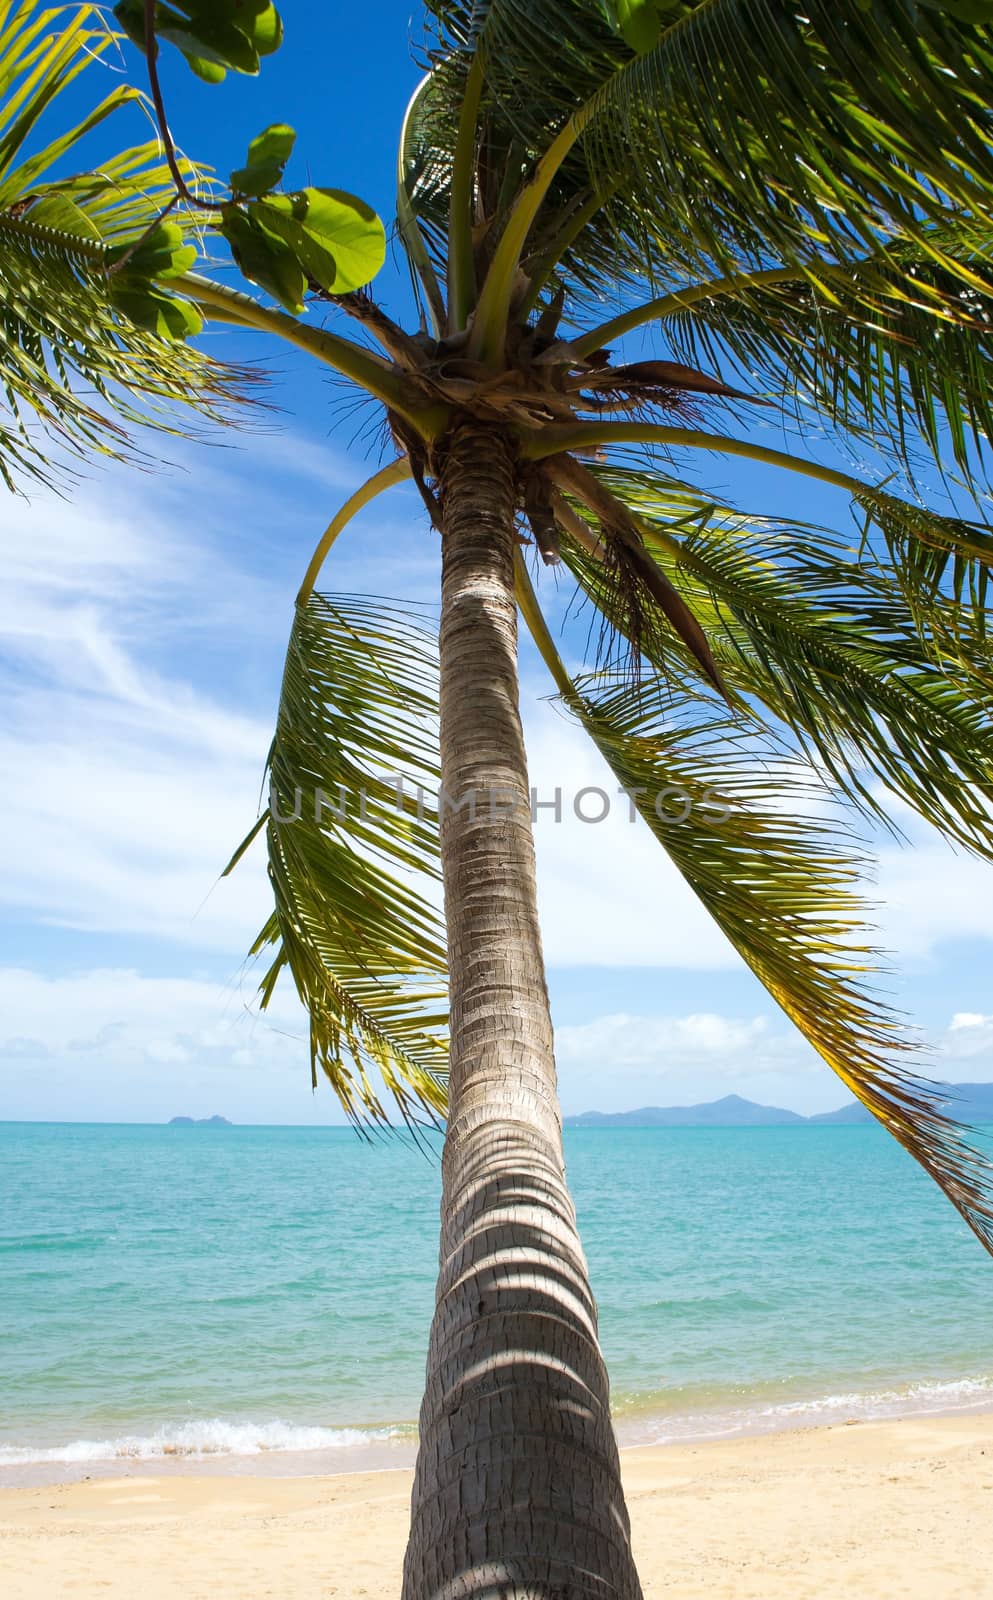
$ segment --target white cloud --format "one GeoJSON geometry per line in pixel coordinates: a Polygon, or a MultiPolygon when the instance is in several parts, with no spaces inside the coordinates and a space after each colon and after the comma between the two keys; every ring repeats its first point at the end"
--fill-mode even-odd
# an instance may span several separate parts
{"type": "MultiPolygon", "coordinates": [[[[0,907],[31,921],[93,931],[147,935],[241,959],[269,910],[261,849],[253,852],[229,881],[217,882],[219,873],[256,817],[294,591],[321,526],[345,488],[364,474],[307,441],[262,439],[237,452],[199,452],[196,474],[138,478],[113,472],[82,488],[71,503],[42,495],[29,505],[12,500],[5,509],[5,581],[0,594],[0,769],[5,773],[0,834],[0,907]],[[269,527],[285,539],[294,501],[252,478],[250,468],[279,460],[306,501],[308,484],[334,490],[307,524],[301,551],[281,550],[277,577],[259,577],[258,529],[269,527]],[[259,688],[262,714],[245,713],[248,693],[259,688]]],[[[426,545],[397,563],[390,578],[415,588],[438,554],[426,545]]],[[[355,586],[354,558],[346,558],[334,581],[355,586]]]]}
{"type": "Polygon", "coordinates": [[[175,1114],[208,1115],[219,1112],[237,1120],[328,1121],[341,1119],[328,1089],[316,1100],[311,1097],[306,1024],[294,995],[284,988],[263,1018],[255,1010],[255,982],[249,974],[227,987],[200,976],[151,978],[127,969],[99,969],[53,978],[30,969],[0,968],[0,1118],[35,1117],[100,1119],[101,1115],[161,1121],[175,1114]]]}
{"type": "MultiPolygon", "coordinates": [[[[6,775],[0,849],[0,902],[34,919],[85,929],[157,935],[180,945],[241,957],[268,906],[260,853],[219,886],[216,876],[255,815],[272,714],[246,715],[242,663],[262,652],[264,697],[274,703],[282,642],[297,572],[283,559],[279,581],[254,577],[220,553],[217,506],[249,527],[269,516],[271,491],[240,475],[242,452],[200,452],[205,479],[107,476],[71,503],[41,499],[29,508],[13,502],[5,529],[10,553],[0,607],[0,645],[13,668],[0,716],[0,762],[6,775]],[[206,650],[199,673],[213,688],[197,688],[187,657],[206,650]],[[214,508],[192,528],[190,506],[214,508]]],[[[631,823],[628,803],[587,737],[540,696],[547,688],[527,683],[524,702],[533,783],[542,801],[562,792],[562,821],[543,808],[536,827],[545,951],[550,965],[730,970],[739,960],[641,821],[631,823]],[[581,821],[573,805],[583,789],[604,791],[612,809],[601,824],[581,821]]],[[[976,891],[979,868],[915,825],[913,851],[883,851],[878,889],[882,938],[904,960],[923,961],[943,939],[972,935],[993,938],[993,895],[976,891]]],[[[264,439],[249,446],[268,468],[289,450],[296,482],[337,491],[352,469],[307,441],[264,439]]],[[[412,562],[423,580],[437,553],[426,542],[412,562]]],[[[603,804],[593,792],[585,797],[588,816],[603,804]]]]}
{"type": "Polygon", "coordinates": [[[835,1109],[849,1096],[796,1031],[781,1016],[772,1021],[766,1016],[737,1017],[711,1012],[682,1015],[638,1015],[615,1013],[556,1030],[556,1049],[563,1105],[567,1114],[589,1110],[613,1110],[644,1106],[692,1104],[734,1093],[756,1101],[806,1112],[835,1109]]]}
{"type": "Polygon", "coordinates": [[[954,1033],[969,1030],[983,1029],[989,1027],[993,1027],[993,1017],[979,1013],[961,1012],[953,1015],[949,1027],[949,1032],[954,1033]]]}
{"type": "Polygon", "coordinates": [[[993,1076],[993,1016],[979,1013],[960,1012],[954,1014],[938,1046],[939,1052],[933,1075],[955,1081],[989,1081],[993,1076]]]}
{"type": "Polygon", "coordinates": [[[880,929],[882,942],[904,962],[918,963],[931,958],[941,944],[948,940],[976,938],[993,940],[993,869],[943,844],[932,830],[916,820],[907,826],[910,842],[904,849],[888,848],[880,852],[878,878],[866,891],[877,906],[873,916],[880,929]]]}
{"type": "Polygon", "coordinates": [[[248,947],[266,912],[266,895],[259,863],[211,893],[220,870],[255,817],[270,724],[195,688],[184,668],[190,646],[210,648],[218,633],[231,654],[230,605],[239,613],[238,627],[251,641],[254,617],[267,617],[273,608],[266,585],[229,568],[205,540],[192,540],[158,512],[159,479],[143,498],[104,482],[71,505],[42,499],[30,507],[13,504],[4,527],[11,554],[0,606],[3,704],[0,713],[0,768],[5,774],[0,852],[0,903],[27,919],[91,930],[159,935],[186,944],[236,953],[248,947]]]}
{"type": "MultiPolygon", "coordinates": [[[[306,1022],[294,994],[283,986],[264,1017],[255,1010],[255,974],[245,973],[227,986],[198,975],[152,978],[130,969],[96,969],[53,978],[28,968],[0,968],[0,1118],[32,1117],[163,1120],[174,1114],[209,1115],[218,1111],[240,1121],[340,1121],[331,1092],[322,1085],[317,1097],[310,1096],[306,1022]]],[[[839,1104],[845,1095],[796,1037],[766,1018],[699,1013],[682,1016],[611,1015],[557,1030],[556,1041],[565,1111],[694,1102],[732,1091],[769,1103],[823,1109],[839,1104]]]]}
{"type": "Polygon", "coordinates": [[[700,1060],[715,1058],[718,1068],[730,1070],[746,1056],[752,1059],[770,1035],[767,1018],[735,1019],[712,1013],[701,1013],[678,1017],[646,1017],[622,1013],[599,1017],[592,1022],[559,1028],[556,1035],[559,1061],[573,1065],[601,1065],[608,1056],[616,1069],[660,1064],[663,1071],[667,1061],[683,1064],[689,1059],[700,1060]]]}
{"type": "MultiPolygon", "coordinates": [[[[20,922],[167,940],[174,972],[205,958],[223,972],[235,971],[269,909],[262,851],[257,848],[231,879],[217,884],[217,874],[255,817],[293,591],[323,520],[353,478],[351,467],[305,443],[292,447],[297,500],[276,495],[283,440],[238,454],[201,454],[196,476],[140,479],[111,474],[67,503],[44,499],[5,507],[5,580],[0,595],[0,769],[5,773],[0,834],[0,908],[20,922]],[[267,482],[245,469],[246,453],[262,464],[267,482]]],[[[552,967],[732,970],[739,960],[641,822],[632,823],[615,781],[583,733],[540,697],[548,687],[527,682],[523,699],[533,782],[542,801],[562,791],[562,821],[543,808],[536,830],[545,954],[552,967]],[[611,814],[600,824],[580,821],[573,804],[582,789],[605,791],[611,814]]],[[[42,1063],[60,1078],[63,1110],[95,1075],[130,1096],[128,1062],[138,1062],[169,1115],[176,1092],[188,1084],[192,1111],[208,1111],[197,1085],[204,1060],[218,1072],[257,1074],[258,1115],[278,1114],[262,1079],[285,1059],[298,1064],[302,1046],[243,1016],[243,998],[202,978],[129,974],[57,980],[66,987],[45,990],[40,974],[10,976],[1,1033],[13,1083],[42,1063]],[[47,1025],[64,1014],[66,1032],[47,1025]]],[[[614,1105],[707,1098],[723,1084],[755,1098],[788,1099],[783,1075],[820,1110],[838,1102],[839,1088],[817,1076],[799,1037],[758,1017],[728,1018],[716,1012],[682,1017],[611,1016],[559,1033],[568,1108],[604,1104],[604,1071],[614,1105]]],[[[949,938],[993,938],[991,870],[946,849],[925,829],[912,822],[913,850],[884,849],[873,897],[881,902],[882,936],[902,960],[922,964],[949,938]]],[[[402,546],[391,521],[368,519],[345,550],[334,581],[342,588],[404,588],[427,596],[436,577],[437,545],[411,514],[412,538],[402,546]],[[385,550],[391,552],[388,578],[379,576],[385,550]]],[[[955,1017],[941,1045],[958,1074],[993,1075],[993,1019],[975,1011],[955,1017]]]]}
{"type": "Polygon", "coordinates": [[[632,821],[629,801],[618,793],[618,783],[586,735],[551,705],[526,698],[525,718],[531,780],[539,805],[535,829],[540,908],[546,961],[554,966],[726,968],[738,965],[738,957],[640,819],[632,821]],[[575,808],[594,818],[605,809],[599,794],[583,792],[600,790],[610,803],[609,815],[600,823],[581,821],[575,808]],[[548,805],[555,802],[556,790],[561,790],[561,821],[548,805]]]}

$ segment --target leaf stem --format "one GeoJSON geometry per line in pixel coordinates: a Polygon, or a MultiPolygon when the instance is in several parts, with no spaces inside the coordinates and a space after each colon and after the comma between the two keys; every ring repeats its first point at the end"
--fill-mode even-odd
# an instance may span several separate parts
{"type": "Polygon", "coordinates": [[[538,434],[524,435],[523,454],[527,460],[540,460],[560,453],[593,449],[599,446],[639,443],[661,443],[734,455],[797,472],[855,493],[872,493],[872,487],[849,475],[810,460],[729,436],[715,435],[700,431],[654,424],[589,422],[568,426],[549,425],[538,434]]]}
{"type": "MultiPolygon", "coordinates": [[[[555,177],[572,149],[609,99],[611,89],[638,63],[635,57],[621,66],[574,112],[538,162],[531,180],[522,191],[511,213],[496,250],[479,298],[469,350],[471,356],[499,366],[502,359],[517,273],[530,230],[555,177]]],[[[691,12],[664,28],[655,49],[659,50],[683,29],[696,12],[691,12]]],[[[698,10],[713,4],[713,0],[702,0],[698,10]]]]}
{"type": "Polygon", "coordinates": [[[462,331],[475,301],[476,289],[473,242],[473,183],[475,168],[477,126],[483,86],[484,61],[482,44],[477,46],[468,75],[459,118],[459,130],[452,172],[449,229],[448,289],[449,293],[448,333],[453,334],[462,331]]]}
{"type": "Polygon", "coordinates": [[[189,190],[179,166],[169,127],[157,66],[158,46],[155,34],[155,10],[156,0],[145,0],[144,11],[145,50],[150,90],[160,138],[167,163],[179,197],[195,209],[214,211],[217,207],[213,201],[204,201],[189,190]]]}
{"type": "MultiPolygon", "coordinates": [[[[533,309],[542,291],[555,268],[586,226],[609,201],[619,185],[619,181],[615,181],[602,190],[594,191],[586,202],[570,213],[546,245],[540,247],[532,257],[522,262],[523,269],[531,280],[531,286],[521,309],[522,317],[528,316],[533,309]]],[[[600,348],[594,344],[591,349],[600,348]]]]}
{"type": "Polygon", "coordinates": [[[390,463],[363,484],[342,506],[331,521],[316,548],[308,567],[296,600],[298,606],[305,604],[313,592],[320,569],[338,536],[359,511],[382,492],[412,476],[409,458],[402,456],[390,463]]]}
{"type": "Polygon", "coordinates": [[[169,280],[170,287],[186,294],[199,305],[216,309],[223,321],[225,313],[233,313],[235,319],[259,330],[271,333],[306,351],[358,384],[410,424],[422,439],[432,440],[442,432],[448,420],[447,407],[420,405],[417,391],[399,372],[383,359],[340,335],[302,323],[286,313],[263,305],[249,295],[193,273],[169,280]]]}
{"type": "Polygon", "coordinates": [[[522,550],[517,546],[514,553],[515,592],[518,606],[534,642],[558,689],[568,701],[573,702],[577,697],[575,687],[562,661],[538,602],[527,568],[522,550]]]}
{"type": "Polygon", "coordinates": [[[417,219],[407,187],[407,165],[406,148],[409,128],[420,97],[433,81],[429,75],[416,88],[407,107],[400,135],[397,177],[397,225],[413,273],[415,292],[419,281],[424,293],[435,339],[441,339],[446,323],[446,308],[443,294],[417,219]]]}
{"type": "Polygon", "coordinates": [[[557,172],[594,113],[590,102],[572,116],[539,161],[532,178],[522,191],[511,213],[496,249],[479,298],[469,346],[469,356],[498,366],[502,359],[514,287],[520,261],[530,230],[557,172]]]}
{"type": "MultiPolygon", "coordinates": [[[[781,266],[752,273],[734,274],[711,281],[695,284],[644,303],[591,330],[572,342],[580,355],[585,356],[604,346],[610,345],[627,333],[648,322],[674,316],[704,300],[732,294],[754,288],[762,288],[805,277],[803,269],[797,266],[781,266]]],[[[846,275],[851,269],[820,262],[817,270],[825,275],[846,275]]]]}

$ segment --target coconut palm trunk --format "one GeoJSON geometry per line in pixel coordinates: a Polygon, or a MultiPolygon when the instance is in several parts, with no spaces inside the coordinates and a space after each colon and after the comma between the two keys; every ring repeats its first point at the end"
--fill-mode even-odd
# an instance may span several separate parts
{"type": "Polygon", "coordinates": [[[442,851],[451,979],[450,1109],[444,1156],[439,1280],[420,1423],[420,1443],[403,1600],[482,1600],[483,1596],[637,1597],[641,1592],[632,1559],[595,1308],[565,1176],[551,1026],[538,921],[529,786],[519,707],[514,566],[516,467],[513,450],[494,430],[469,424],[456,432],[441,482],[444,531],[441,636],[442,851]]]}

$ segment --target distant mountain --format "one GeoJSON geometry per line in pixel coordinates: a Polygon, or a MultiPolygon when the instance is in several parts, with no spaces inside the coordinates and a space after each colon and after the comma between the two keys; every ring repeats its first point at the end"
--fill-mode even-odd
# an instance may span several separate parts
{"type": "MultiPolygon", "coordinates": [[[[718,1100],[690,1106],[650,1107],[619,1113],[588,1112],[564,1118],[566,1127],[732,1127],[830,1124],[837,1125],[870,1123],[875,1119],[858,1101],[852,1101],[833,1112],[806,1117],[782,1108],[764,1106],[735,1095],[729,1095],[718,1100]]],[[[950,1093],[949,1112],[960,1120],[972,1123],[993,1123],[993,1083],[947,1084],[950,1093]]]]}
{"type": "MultiPolygon", "coordinates": [[[[987,1124],[993,1122],[993,1083],[952,1083],[945,1085],[950,1095],[947,1107],[948,1113],[957,1119],[968,1123],[987,1124]]],[[[850,1124],[867,1123],[874,1120],[869,1112],[858,1102],[852,1101],[836,1111],[813,1116],[807,1119],[810,1123],[833,1124],[850,1124]]]]}
{"type": "Polygon", "coordinates": [[[589,1112],[565,1118],[565,1125],[573,1127],[641,1127],[764,1126],[803,1123],[805,1118],[786,1109],[763,1106],[736,1095],[730,1095],[713,1102],[681,1107],[649,1107],[618,1113],[589,1112]]]}
{"type": "Polygon", "coordinates": [[[851,1101],[833,1112],[817,1114],[805,1119],[812,1124],[834,1124],[838,1125],[870,1123],[875,1120],[870,1112],[858,1101],[851,1101]]]}
{"type": "Polygon", "coordinates": [[[177,1116],[170,1119],[168,1126],[193,1126],[230,1127],[234,1125],[227,1119],[217,1114],[208,1118],[196,1119],[186,1116],[177,1116]]]}

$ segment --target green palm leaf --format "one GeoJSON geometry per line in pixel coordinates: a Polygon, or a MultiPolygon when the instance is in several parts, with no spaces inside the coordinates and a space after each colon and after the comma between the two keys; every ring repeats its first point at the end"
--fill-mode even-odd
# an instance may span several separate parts
{"type": "Polygon", "coordinates": [[[932,628],[937,609],[950,597],[954,602],[958,625],[982,635],[985,627],[990,569],[993,565],[993,526],[983,520],[939,512],[816,461],[750,442],[746,439],[656,423],[599,421],[566,426],[551,424],[528,432],[524,451],[531,460],[550,462],[545,471],[554,477],[586,470],[567,460],[567,452],[587,451],[596,446],[659,445],[668,452],[685,447],[753,460],[845,489],[863,523],[860,548],[867,558],[878,564],[901,595],[908,612],[924,634],[932,628]]]}
{"type": "Polygon", "coordinates": [[[520,564],[518,593],[527,622],[565,702],[594,742],[653,833],[729,941],[818,1054],[936,1181],[986,1247],[993,1252],[993,1165],[968,1142],[967,1130],[942,1110],[935,1088],[904,1065],[912,1046],[897,1018],[868,985],[879,966],[856,885],[869,862],[853,848],[849,832],[832,818],[830,793],[815,778],[798,770],[788,748],[665,679],[610,684],[601,674],[573,682],[564,671],[520,564]]]}
{"type": "Polygon", "coordinates": [[[563,161],[548,201],[560,215],[592,193],[610,201],[610,209],[591,218],[567,257],[572,279],[593,281],[607,257],[611,278],[673,286],[718,264],[738,270],[777,262],[852,259],[890,237],[913,238],[954,204],[977,217],[989,219],[992,56],[987,27],[911,0],[876,0],[872,5],[824,0],[800,9],[782,0],[674,0],[654,48],[636,56],[597,0],[483,0],[479,5],[433,0],[439,66],[452,104],[460,100],[470,59],[477,46],[486,51],[483,120],[495,152],[518,146],[527,162],[547,149],[557,128],[577,117],[577,145],[563,161]]]}
{"type": "MultiPolygon", "coordinates": [[[[860,561],[858,547],[823,528],[742,515],[663,475],[601,466],[597,478],[636,515],[652,558],[676,586],[705,631],[721,676],[743,698],[742,711],[757,712],[827,774],[834,785],[866,815],[894,826],[894,794],[947,835],[988,860],[993,858],[993,683],[983,636],[965,637],[959,609],[939,595],[927,612],[929,628],[922,632],[909,615],[901,590],[877,564],[860,561]]],[[[626,631],[626,616],[611,572],[566,532],[561,553],[585,593],[615,628],[626,631]]],[[[697,666],[659,619],[642,634],[642,651],[656,668],[692,684],[697,666]]]]}
{"type": "MultiPolygon", "coordinates": [[[[17,162],[53,102],[87,70],[95,70],[113,40],[97,8],[88,5],[45,12],[33,3],[0,5],[0,473],[12,488],[18,473],[49,481],[66,469],[75,455],[128,453],[130,429],[147,422],[169,429],[176,408],[194,409],[207,418],[221,418],[244,393],[249,375],[215,362],[181,343],[202,321],[189,304],[148,283],[137,284],[120,254],[143,240],[175,196],[170,175],[153,143],[119,153],[96,172],[78,176],[61,174],[67,155],[100,123],[143,98],[135,89],[116,88],[76,125],[17,162]]],[[[191,184],[201,176],[187,167],[191,184]]]]}
{"type": "Polygon", "coordinates": [[[298,606],[287,654],[275,736],[269,760],[270,805],[246,845],[265,823],[275,911],[252,952],[278,946],[260,990],[267,1005],[280,972],[287,967],[309,1016],[313,1079],[322,1070],[352,1120],[386,1121],[380,1083],[410,1121],[418,1108],[432,1115],[445,1110],[447,966],[443,925],[421,886],[438,877],[437,667],[434,637],[391,602],[314,594],[298,606]]]}
{"type": "MultiPolygon", "coordinates": [[[[803,785],[784,782],[783,753],[743,732],[739,723],[660,684],[604,690],[593,680],[578,683],[574,710],[626,790],[645,794],[638,802],[640,813],[705,907],[760,981],[826,1063],[935,1179],[984,1244],[993,1251],[993,1166],[967,1142],[963,1128],[941,1111],[933,1088],[902,1065],[909,1045],[892,1014],[869,989],[866,979],[878,966],[864,922],[856,885],[865,864],[853,851],[849,837],[823,813],[802,817],[803,785]],[[683,797],[675,819],[657,814],[653,797],[666,792],[683,797]]],[[[808,787],[807,799],[825,803],[825,793],[808,787]]]]}
{"type": "Polygon", "coordinates": [[[944,252],[953,252],[977,277],[970,287],[918,245],[895,246],[881,258],[849,268],[799,274],[775,269],[708,296],[691,290],[681,310],[679,292],[672,297],[661,331],[682,360],[727,372],[735,368],[763,394],[776,393],[796,416],[801,429],[825,424],[890,451],[912,474],[923,445],[929,462],[941,462],[951,453],[960,472],[969,477],[983,472],[983,442],[993,435],[993,285],[988,283],[993,237],[978,237],[965,221],[956,229],[933,230],[944,252]]]}

